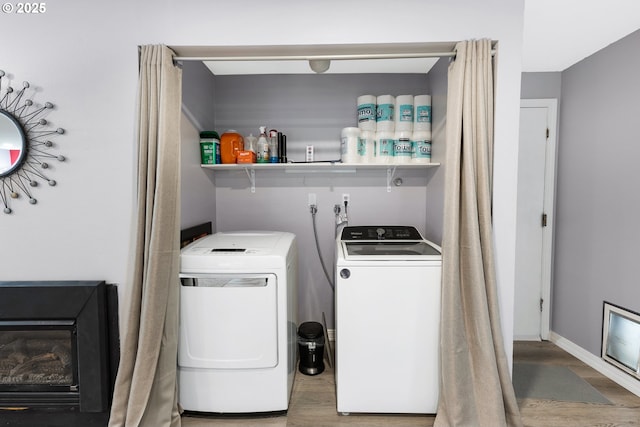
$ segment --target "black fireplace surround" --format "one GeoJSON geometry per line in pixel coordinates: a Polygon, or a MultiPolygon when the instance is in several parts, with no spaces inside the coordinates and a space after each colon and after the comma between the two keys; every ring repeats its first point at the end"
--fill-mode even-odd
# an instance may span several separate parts
{"type": "Polygon", "coordinates": [[[0,426],[101,426],[107,423],[119,357],[117,306],[117,288],[102,281],[32,281],[0,282],[0,426]]]}

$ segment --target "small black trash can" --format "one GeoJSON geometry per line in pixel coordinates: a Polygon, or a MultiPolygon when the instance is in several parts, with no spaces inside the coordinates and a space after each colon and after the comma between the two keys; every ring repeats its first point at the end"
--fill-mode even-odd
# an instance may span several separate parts
{"type": "Polygon", "coordinates": [[[298,329],[298,346],[300,359],[299,366],[299,371],[306,375],[316,375],[322,373],[325,368],[323,359],[324,355],[324,333],[322,325],[317,322],[303,322],[298,329]]]}

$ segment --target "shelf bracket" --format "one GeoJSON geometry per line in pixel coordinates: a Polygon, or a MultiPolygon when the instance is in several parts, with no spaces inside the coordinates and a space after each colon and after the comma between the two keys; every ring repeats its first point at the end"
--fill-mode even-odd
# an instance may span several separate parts
{"type": "Polygon", "coordinates": [[[396,166],[392,167],[394,168],[389,167],[388,169],[387,167],[387,192],[391,192],[391,184],[393,180],[394,174],[395,176],[396,166]]]}
{"type": "Polygon", "coordinates": [[[251,188],[251,193],[255,193],[255,169],[251,168],[245,168],[244,170],[248,177],[250,182],[251,188]]]}

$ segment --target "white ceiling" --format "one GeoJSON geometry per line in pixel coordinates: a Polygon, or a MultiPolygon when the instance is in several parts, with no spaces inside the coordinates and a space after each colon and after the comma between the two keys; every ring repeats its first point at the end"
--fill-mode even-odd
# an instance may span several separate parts
{"type": "Polygon", "coordinates": [[[525,0],[523,44],[523,72],[545,72],[562,71],[616,41],[640,29],[640,0],[525,0]]]}

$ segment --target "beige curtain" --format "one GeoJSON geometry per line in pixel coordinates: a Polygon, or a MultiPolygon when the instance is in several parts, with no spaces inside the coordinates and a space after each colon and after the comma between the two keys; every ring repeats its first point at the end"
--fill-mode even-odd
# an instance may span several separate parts
{"type": "Polygon", "coordinates": [[[440,356],[441,362],[440,398],[435,427],[493,427],[522,425],[509,371],[500,323],[494,263],[491,209],[492,191],[493,125],[493,81],[491,44],[489,40],[459,42],[456,46],[456,59],[449,65],[446,137],[444,228],[443,237],[443,277],[440,356]]]}
{"type": "Polygon", "coordinates": [[[144,426],[148,427],[181,426],[177,405],[176,368],[177,364],[180,202],[179,196],[180,180],[180,143],[181,70],[172,63],[173,52],[165,46],[154,45],[141,47],[140,60],[138,122],[138,199],[132,274],[127,289],[130,295],[126,328],[122,335],[120,368],[117,376],[109,427],[144,426]]]}

